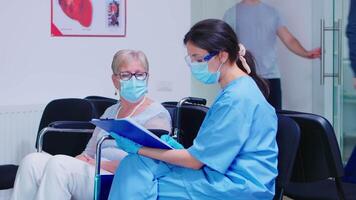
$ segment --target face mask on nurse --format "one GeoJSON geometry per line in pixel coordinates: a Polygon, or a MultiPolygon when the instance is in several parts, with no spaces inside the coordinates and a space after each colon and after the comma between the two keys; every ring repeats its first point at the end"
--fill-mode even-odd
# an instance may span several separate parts
{"type": "Polygon", "coordinates": [[[186,62],[189,66],[191,70],[192,75],[199,81],[205,84],[213,84],[218,82],[220,75],[220,69],[223,64],[223,63],[219,66],[216,72],[210,72],[208,67],[208,63],[212,58],[218,54],[218,52],[217,51],[213,51],[202,58],[200,59],[195,59],[193,60],[188,54],[185,58],[186,62]]]}

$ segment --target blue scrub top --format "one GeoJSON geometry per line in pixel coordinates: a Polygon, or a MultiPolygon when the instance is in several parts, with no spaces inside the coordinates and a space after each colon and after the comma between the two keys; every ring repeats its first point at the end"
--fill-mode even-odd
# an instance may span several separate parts
{"type": "Polygon", "coordinates": [[[277,161],[278,149],[276,141],[277,123],[277,119],[274,108],[266,101],[256,84],[250,76],[242,76],[231,82],[222,90],[209,110],[205,119],[193,144],[188,150],[190,154],[201,162],[205,164],[202,170],[195,170],[177,167],[175,170],[182,176],[189,194],[194,199],[272,199],[275,191],[275,179],[278,173],[277,168],[277,161]]]}
{"type": "Polygon", "coordinates": [[[206,117],[192,146],[188,150],[195,158],[205,164],[202,169],[197,170],[181,167],[135,154],[130,155],[124,158],[117,169],[110,193],[109,199],[138,199],[153,200],[160,199],[164,200],[173,199],[211,200],[222,199],[263,200],[272,199],[274,195],[275,179],[277,175],[277,155],[278,151],[276,142],[277,118],[274,109],[267,102],[253,80],[248,75],[232,81],[222,90],[209,110],[206,117]]]}

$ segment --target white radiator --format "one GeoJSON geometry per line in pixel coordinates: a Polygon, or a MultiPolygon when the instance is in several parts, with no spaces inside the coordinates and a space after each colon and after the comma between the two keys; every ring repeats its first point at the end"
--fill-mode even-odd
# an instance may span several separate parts
{"type": "Polygon", "coordinates": [[[23,105],[18,106],[0,106],[0,165],[5,164],[18,164],[24,156],[30,153],[35,151],[35,142],[40,120],[44,109],[44,105],[23,105]]]}

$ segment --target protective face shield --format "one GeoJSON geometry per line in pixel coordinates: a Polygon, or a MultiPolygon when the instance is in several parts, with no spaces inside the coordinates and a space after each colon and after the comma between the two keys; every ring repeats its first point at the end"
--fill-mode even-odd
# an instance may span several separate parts
{"type": "Polygon", "coordinates": [[[185,57],[185,59],[187,63],[191,70],[192,75],[199,81],[205,84],[213,84],[218,82],[220,75],[220,69],[222,65],[223,64],[221,64],[216,72],[210,72],[208,68],[208,63],[211,58],[212,58],[219,53],[216,51],[212,52],[200,59],[194,59],[193,61],[189,55],[185,57]]]}

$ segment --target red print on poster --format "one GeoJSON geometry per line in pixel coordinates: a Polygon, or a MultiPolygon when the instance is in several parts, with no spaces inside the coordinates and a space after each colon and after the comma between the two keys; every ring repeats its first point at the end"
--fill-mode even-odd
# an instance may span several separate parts
{"type": "Polygon", "coordinates": [[[94,37],[124,37],[126,34],[126,0],[99,0],[101,1],[93,0],[51,0],[51,36],[75,36],[79,37],[83,36],[94,37]]]}
{"type": "Polygon", "coordinates": [[[74,20],[77,20],[81,25],[85,27],[89,27],[91,25],[92,19],[92,15],[93,9],[92,5],[91,0],[59,0],[59,3],[64,13],[69,17],[74,20]]]}

